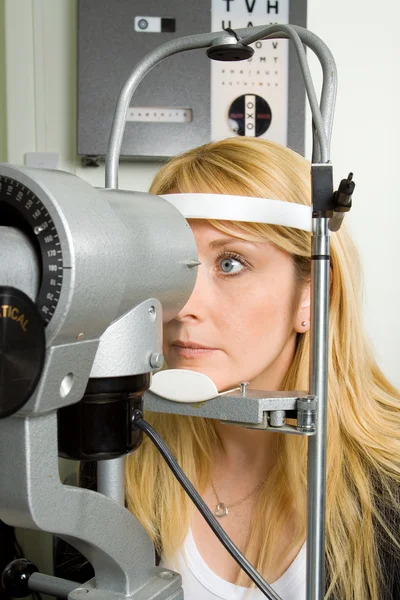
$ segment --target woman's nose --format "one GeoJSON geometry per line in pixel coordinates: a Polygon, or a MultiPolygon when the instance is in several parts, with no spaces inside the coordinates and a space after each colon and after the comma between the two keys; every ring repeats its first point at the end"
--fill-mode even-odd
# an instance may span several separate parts
{"type": "Polygon", "coordinates": [[[181,311],[177,314],[176,319],[181,321],[194,320],[204,320],[207,313],[207,298],[209,301],[210,293],[209,284],[207,278],[205,265],[201,264],[198,268],[196,283],[192,293],[188,301],[181,311]]]}

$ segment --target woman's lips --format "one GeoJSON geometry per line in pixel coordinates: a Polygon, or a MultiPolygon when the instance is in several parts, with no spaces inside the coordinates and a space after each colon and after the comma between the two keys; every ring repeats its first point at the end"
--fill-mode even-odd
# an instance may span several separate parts
{"type": "Polygon", "coordinates": [[[178,355],[182,357],[189,358],[193,358],[197,357],[211,354],[217,352],[218,350],[217,348],[203,347],[197,344],[192,345],[188,344],[173,343],[170,348],[178,355]]]}

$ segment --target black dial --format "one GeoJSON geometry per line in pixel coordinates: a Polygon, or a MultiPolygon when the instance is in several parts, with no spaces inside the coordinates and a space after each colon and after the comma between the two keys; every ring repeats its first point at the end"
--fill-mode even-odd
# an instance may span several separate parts
{"type": "Polygon", "coordinates": [[[0,225],[16,227],[28,235],[34,246],[38,255],[38,259],[41,270],[40,287],[36,304],[46,325],[49,323],[55,311],[60,296],[63,277],[63,258],[58,232],[46,208],[41,201],[31,190],[12,178],[0,176],[0,225]]]}

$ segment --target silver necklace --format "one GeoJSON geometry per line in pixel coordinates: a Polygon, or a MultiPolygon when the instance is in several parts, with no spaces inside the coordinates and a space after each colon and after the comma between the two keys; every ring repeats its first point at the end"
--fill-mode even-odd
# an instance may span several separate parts
{"type": "Polygon", "coordinates": [[[211,483],[217,502],[214,513],[218,518],[228,515],[228,509],[238,506],[257,493],[261,487],[264,481],[259,482],[255,489],[243,498],[236,502],[232,504],[228,505],[221,501],[217,492],[215,485],[211,476],[210,477],[211,483]]]}

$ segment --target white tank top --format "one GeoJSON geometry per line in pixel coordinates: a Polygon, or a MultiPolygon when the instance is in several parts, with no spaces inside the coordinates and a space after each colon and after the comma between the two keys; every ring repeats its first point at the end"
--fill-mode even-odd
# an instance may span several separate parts
{"type": "MultiPolygon", "coordinates": [[[[181,574],[185,600],[262,600],[266,597],[256,588],[250,591],[249,588],[238,586],[221,578],[210,569],[201,556],[196,545],[190,528],[182,549],[174,559],[170,561],[161,560],[160,566],[173,570],[181,574]]],[[[271,585],[275,592],[284,600],[306,600],[306,541],[296,558],[282,576],[271,585]]]]}

